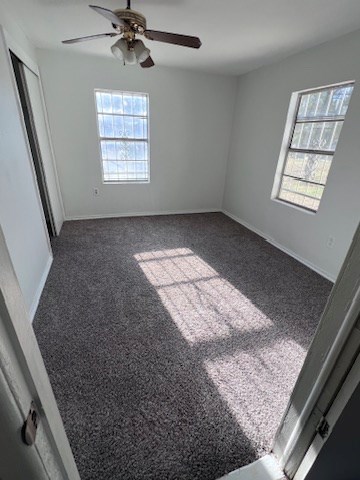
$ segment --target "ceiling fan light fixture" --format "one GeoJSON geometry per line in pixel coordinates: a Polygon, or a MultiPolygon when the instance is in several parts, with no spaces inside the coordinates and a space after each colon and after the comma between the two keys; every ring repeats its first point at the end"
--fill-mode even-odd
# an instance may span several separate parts
{"type": "Polygon", "coordinates": [[[147,22],[144,15],[131,9],[131,0],[127,0],[127,5],[126,9],[117,9],[113,11],[99,6],[89,5],[90,8],[108,20],[116,31],[65,40],[61,43],[68,44],[72,44],[94,39],[123,35],[111,48],[113,55],[125,65],[132,65],[139,64],[142,68],[147,69],[156,65],[150,55],[150,50],[146,47],[142,41],[136,38],[137,35],[144,35],[146,39],[174,45],[178,45],[197,49],[201,47],[201,40],[197,37],[155,30],[151,30],[147,29],[147,22]]]}
{"type": "Polygon", "coordinates": [[[127,65],[136,65],[137,63],[137,61],[136,56],[134,51],[130,51],[128,50],[126,55],[124,59],[124,64],[127,65]]]}
{"type": "Polygon", "coordinates": [[[127,50],[127,42],[122,38],[118,40],[111,46],[111,50],[114,56],[120,60],[124,60],[124,54],[126,54],[127,50]]]}
{"type": "Polygon", "coordinates": [[[150,55],[150,51],[144,44],[141,40],[135,40],[134,45],[134,50],[136,57],[138,63],[142,63],[146,60],[147,60],[150,55]]]}
{"type": "Polygon", "coordinates": [[[120,38],[113,46],[112,44],[111,50],[114,56],[118,59],[122,61],[124,65],[133,65],[137,63],[137,59],[134,51],[133,50],[129,50],[127,41],[123,38],[120,38]]]}

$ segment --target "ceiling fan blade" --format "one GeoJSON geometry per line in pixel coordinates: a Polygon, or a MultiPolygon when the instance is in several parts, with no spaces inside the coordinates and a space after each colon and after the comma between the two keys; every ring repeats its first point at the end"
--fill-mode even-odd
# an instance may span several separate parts
{"type": "Polygon", "coordinates": [[[123,19],[118,18],[116,14],[112,11],[108,9],[102,7],[91,5],[88,6],[96,12],[108,19],[111,23],[117,26],[125,26],[126,24],[123,19]]]}
{"type": "Polygon", "coordinates": [[[154,66],[155,64],[150,55],[144,62],[140,63],[141,67],[144,68],[149,68],[154,66]]]}
{"type": "Polygon", "coordinates": [[[90,40],[107,37],[113,37],[118,35],[117,33],[113,32],[111,33],[96,34],[94,35],[88,36],[71,39],[62,41],[63,44],[71,44],[78,43],[90,40]]]}
{"type": "Polygon", "coordinates": [[[143,33],[148,39],[162,42],[167,43],[198,49],[202,44],[199,38],[197,37],[190,36],[159,31],[151,30],[147,30],[143,33]]]}

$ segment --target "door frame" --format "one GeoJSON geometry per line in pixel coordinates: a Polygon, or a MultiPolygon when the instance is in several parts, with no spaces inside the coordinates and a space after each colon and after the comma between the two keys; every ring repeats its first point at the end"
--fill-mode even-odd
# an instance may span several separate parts
{"type": "Polygon", "coordinates": [[[55,237],[57,233],[52,208],[41,152],[31,103],[24,69],[27,68],[21,59],[10,49],[9,50],[13,72],[17,87],[17,91],[21,106],[23,118],[27,135],[29,146],[30,144],[31,155],[35,172],[37,184],[48,233],[50,238],[55,237]]]}
{"type": "Polygon", "coordinates": [[[8,473],[13,468],[19,468],[16,462],[22,466],[21,476],[16,472],[10,477],[19,480],[25,475],[30,480],[81,480],[79,475],[64,428],[57,405],[31,323],[27,313],[20,287],[16,277],[2,230],[0,225],[0,313],[0,383],[3,387],[1,395],[3,408],[2,413],[8,421],[5,429],[0,429],[0,443],[5,450],[3,457],[8,459],[8,464],[0,466],[0,471],[6,468],[8,473]],[[28,414],[31,399],[35,402],[40,420],[35,443],[31,447],[24,444],[21,435],[21,428],[28,414]]]}
{"type": "Polygon", "coordinates": [[[338,277],[330,295],[313,340],[310,347],[274,441],[273,450],[281,466],[290,479],[302,480],[304,472],[308,471],[326,440],[326,436],[319,442],[319,428],[327,422],[330,433],[335,416],[329,414],[337,401],[337,412],[341,412],[345,407],[349,398],[343,393],[343,386],[347,384],[347,392],[354,390],[357,384],[355,376],[348,377],[357,359],[360,349],[360,227],[359,224],[338,277]],[[349,389],[349,381],[354,382],[349,389]]]}
{"type": "MultiPolygon", "coordinates": [[[[330,427],[329,434],[324,438],[318,432],[310,447],[307,451],[294,477],[294,480],[305,480],[308,473],[315,462],[322,449],[329,437],[332,428],[336,423],[340,417],[344,409],[360,382],[360,355],[358,355],[356,360],[347,377],[343,385],[331,406],[326,416],[326,419],[330,427]]],[[[357,327],[358,335],[360,335],[360,331],[357,327]]]]}

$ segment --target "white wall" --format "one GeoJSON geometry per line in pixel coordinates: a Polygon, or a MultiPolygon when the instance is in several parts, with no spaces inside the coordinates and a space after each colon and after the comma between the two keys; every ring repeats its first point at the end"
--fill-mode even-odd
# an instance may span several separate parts
{"type": "MultiPolygon", "coordinates": [[[[19,48],[21,48],[22,52],[29,58],[36,59],[36,55],[34,47],[29,40],[22,29],[9,12],[8,4],[8,0],[2,0],[0,3],[0,24],[6,33],[10,34],[10,40],[14,41],[19,48]]],[[[9,39],[6,40],[9,41],[9,39]]]]}
{"type": "Polygon", "coordinates": [[[247,223],[268,237],[325,273],[330,278],[336,278],[360,218],[360,63],[358,59],[360,46],[360,31],[298,54],[278,63],[260,69],[239,78],[238,85],[237,103],[233,126],[232,140],[224,198],[224,209],[247,223]],[[321,204],[317,214],[310,214],[271,200],[271,192],[280,151],[291,94],[295,91],[341,82],[348,80],[357,81],[321,204]],[[329,235],[335,236],[335,246],[328,249],[326,245],[329,235]]]}
{"type": "Polygon", "coordinates": [[[3,26],[7,47],[26,65],[25,72],[32,110],[39,143],[47,186],[57,235],[60,232],[64,218],[61,194],[58,183],[56,168],[48,126],[46,108],[44,103],[41,82],[39,75],[37,63],[36,49],[27,37],[20,26],[14,19],[9,12],[10,8],[6,8],[6,0],[2,0],[0,4],[0,25],[3,26]]]}
{"type": "MultiPolygon", "coordinates": [[[[52,258],[38,192],[35,182],[31,159],[21,116],[21,112],[4,36],[0,27],[0,221],[14,267],[30,317],[34,313],[52,258]]],[[[31,47],[24,42],[22,46],[31,51],[31,47]]],[[[7,22],[7,28],[12,26],[7,22]]]]}
{"type": "Polygon", "coordinates": [[[78,54],[39,50],[37,53],[49,118],[66,216],[71,218],[134,213],[175,212],[206,210],[217,210],[221,208],[236,86],[235,78],[160,67],[144,70],[136,66],[123,66],[115,59],[92,57],[78,54]],[[102,185],[100,158],[97,133],[94,98],[94,88],[144,92],[150,93],[150,125],[151,183],[134,185],[102,185]],[[93,187],[99,187],[99,197],[93,195],[93,187]]]}

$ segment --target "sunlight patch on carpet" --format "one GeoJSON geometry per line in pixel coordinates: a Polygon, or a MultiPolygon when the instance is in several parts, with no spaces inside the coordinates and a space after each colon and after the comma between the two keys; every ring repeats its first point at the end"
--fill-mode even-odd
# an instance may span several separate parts
{"type": "Polygon", "coordinates": [[[213,268],[187,248],[138,253],[134,256],[149,281],[156,289],[164,305],[182,334],[187,341],[192,344],[230,337],[235,333],[263,330],[272,326],[273,322],[263,313],[245,296],[217,273],[213,268]]]}
{"type": "Polygon", "coordinates": [[[206,359],[203,363],[208,374],[216,386],[221,396],[225,401],[245,434],[250,436],[258,449],[272,442],[272,432],[276,431],[279,421],[278,417],[274,415],[274,411],[285,411],[292,389],[299,372],[299,365],[305,354],[305,350],[291,339],[280,339],[267,346],[253,347],[248,351],[240,350],[228,355],[213,359],[206,359]],[[300,362],[288,362],[288,356],[289,350],[300,362]],[[288,366],[284,370],[284,365],[288,366]]]}

